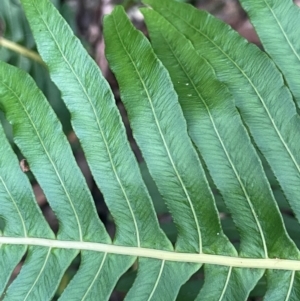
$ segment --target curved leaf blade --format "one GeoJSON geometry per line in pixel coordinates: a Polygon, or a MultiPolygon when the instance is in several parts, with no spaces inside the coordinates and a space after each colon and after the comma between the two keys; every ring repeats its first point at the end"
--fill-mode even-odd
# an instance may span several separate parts
{"type": "MultiPolygon", "coordinates": [[[[123,125],[110,88],[94,61],[90,58],[78,39],[74,35],[66,23],[50,3],[46,1],[27,1],[22,1],[41,55],[49,68],[51,78],[62,92],[62,96],[71,114],[73,127],[80,141],[96,183],[103,193],[106,202],[116,222],[117,231],[115,236],[114,243],[120,245],[135,245],[139,247],[155,247],[172,250],[172,246],[159,227],[151,200],[144,184],[136,161],[128,143],[125,130],[123,125]]],[[[101,300],[109,298],[110,293],[119,277],[131,266],[135,259],[134,257],[120,257],[108,255],[107,260],[102,269],[89,274],[98,276],[94,286],[100,288],[102,294],[101,300]],[[113,268],[114,274],[110,273],[113,268]]],[[[86,294],[80,285],[82,277],[87,273],[89,268],[82,267],[62,296],[62,300],[70,298],[74,299],[86,294]],[[82,293],[77,292],[81,287],[82,293]]],[[[99,298],[96,293],[88,296],[89,300],[99,298]]]]}
{"type": "Polygon", "coordinates": [[[201,57],[197,53],[190,42],[174,27],[156,12],[145,8],[143,12],[154,49],[157,54],[169,71],[187,122],[189,134],[204,160],[217,187],[220,191],[226,204],[230,211],[242,238],[240,251],[242,256],[269,257],[277,257],[288,256],[292,253],[297,258],[298,254],[297,249],[286,233],[280,213],[258,156],[242,123],[240,116],[235,108],[233,98],[224,84],[219,81],[210,65],[201,57]],[[284,245],[286,248],[278,248],[278,245],[284,245]],[[273,236],[274,226],[277,236],[273,236]],[[276,243],[282,239],[282,243],[276,243]]]}
{"type": "MultiPolygon", "coordinates": [[[[218,81],[211,67],[196,52],[191,43],[155,11],[148,9],[142,9],[154,50],[169,71],[188,125],[188,131],[205,162],[228,207],[241,236],[240,255],[247,257],[267,257],[271,254],[281,256],[288,253],[286,249],[273,249],[277,239],[272,234],[274,227],[278,227],[278,237],[297,255],[296,247],[287,237],[275,202],[255,151],[235,109],[233,100],[225,86],[218,81]],[[257,185],[253,185],[253,179],[257,179],[257,185]],[[261,222],[265,217],[269,223],[261,222]],[[270,219],[270,209],[273,213],[270,219]],[[260,221],[257,217],[259,211],[260,221]]],[[[199,300],[233,300],[245,300],[263,273],[262,269],[254,273],[250,270],[230,269],[226,270],[221,281],[219,267],[209,265],[205,270],[205,284],[198,296],[199,300]],[[219,279],[217,288],[212,279],[218,274],[219,279]],[[242,286],[243,290],[238,289],[242,286]]]]}
{"type": "MultiPolygon", "coordinates": [[[[126,138],[126,132],[109,86],[94,61],[90,58],[78,39],[74,35],[63,19],[48,1],[23,1],[24,7],[31,20],[31,24],[41,55],[49,67],[51,77],[62,92],[64,100],[72,115],[72,124],[85,152],[89,164],[95,179],[104,195],[110,209],[117,222],[117,232],[115,242],[119,244],[140,246],[143,241],[149,243],[149,237],[160,235],[161,242],[169,249],[169,244],[158,228],[157,222],[154,218],[155,213],[149,196],[144,185],[135,159],[126,138]],[[125,217],[130,225],[119,224],[125,217]],[[141,198],[147,210],[141,210],[141,198]],[[94,137],[92,146],[90,142],[90,136],[94,137]],[[55,21],[51,22],[47,20],[51,16],[55,21]],[[144,227],[148,228],[139,233],[144,227]],[[119,206],[111,206],[116,204],[117,201],[119,206]],[[129,187],[134,184],[134,189],[129,187]],[[125,163],[121,167],[120,162],[125,163]],[[132,235],[133,231],[137,234],[132,235]]],[[[151,247],[155,243],[152,238],[151,247]]]]}
{"type": "MultiPolygon", "coordinates": [[[[169,70],[171,75],[188,123],[190,135],[204,158],[212,176],[220,190],[238,228],[241,236],[241,255],[246,256],[283,257],[299,258],[298,251],[293,242],[289,239],[283,226],[281,218],[260,162],[243,127],[238,114],[234,109],[233,102],[230,95],[222,84],[215,80],[215,76],[207,62],[199,56],[197,66],[195,63],[196,51],[186,38],[182,37],[178,31],[157,14],[151,11],[143,10],[146,15],[146,21],[150,27],[150,35],[154,41],[154,47],[169,70]],[[241,195],[249,204],[255,215],[250,218],[244,213],[248,211],[248,206],[241,208],[241,195]],[[253,231],[258,223],[260,231],[249,236],[249,231],[253,231]],[[265,240],[264,247],[252,239],[265,240]],[[279,227],[277,233],[279,237],[274,237],[274,227],[279,227]],[[220,145],[212,145],[214,136],[220,145]],[[148,18],[151,14],[156,16],[152,22],[148,18]],[[264,250],[265,254],[257,255],[258,250],[264,250]],[[240,184],[236,185],[233,181],[234,177],[240,184]],[[218,149],[222,150],[218,158],[217,153],[218,149]],[[247,245],[243,244],[248,240],[247,245]],[[223,163],[228,160],[228,164],[223,163]],[[278,243],[281,239],[282,243],[278,243]]],[[[297,277],[292,277],[278,287],[279,282],[274,281],[280,278],[279,274],[289,276],[294,274],[290,272],[270,272],[268,274],[268,281],[270,288],[267,295],[270,300],[278,293],[287,297],[294,285],[294,281],[297,277]]],[[[200,293],[199,301],[206,297],[211,298],[211,288],[200,293]]],[[[228,300],[234,298],[229,295],[228,300]]],[[[207,282],[210,288],[211,283],[207,282]]]]}
{"type": "Polygon", "coordinates": [[[271,57],[281,70],[294,97],[299,108],[300,106],[300,43],[299,39],[300,31],[300,9],[291,1],[262,0],[256,1],[250,1],[240,0],[241,4],[248,14],[252,23],[253,24],[266,51],[271,57]]]}
{"type": "Polygon", "coordinates": [[[204,238],[209,240],[202,243],[200,224],[200,214],[206,222],[210,219],[211,227],[209,231],[218,233],[220,229],[215,204],[196,153],[187,134],[186,125],[171,82],[165,69],[155,56],[150,45],[142,35],[131,25],[121,7],[117,7],[112,15],[105,17],[104,22],[104,32],[106,44],[106,55],[112,69],[115,73],[120,86],[121,96],[127,110],[135,138],[142,151],[150,172],[169,207],[179,231],[176,246],[177,250],[183,249],[201,253],[204,249],[213,244],[214,239],[204,238]],[[179,156],[188,157],[187,162],[180,163],[179,156]],[[199,196],[200,191],[203,198],[201,206],[199,196]],[[136,58],[143,59],[143,64],[136,58]],[[182,139],[179,144],[178,137],[182,139]],[[148,146],[151,140],[151,147],[148,146]],[[191,172],[187,173],[186,168],[191,172]]]}
{"type": "MultiPolygon", "coordinates": [[[[0,235],[7,236],[19,236],[26,237],[31,236],[49,238],[54,238],[54,235],[50,229],[43,216],[34,199],[33,193],[29,182],[25,174],[21,171],[18,161],[5,136],[2,126],[0,125],[0,154],[0,216],[5,220],[4,232],[0,235]]],[[[20,261],[27,249],[26,246],[18,246],[0,245],[0,274],[0,296],[1,296],[13,270],[20,261]]],[[[35,259],[43,254],[37,251],[35,247],[30,249],[35,249],[35,259]]]]}
{"type": "MultiPolygon", "coordinates": [[[[122,8],[117,7],[112,14],[104,18],[104,34],[106,45],[106,55],[112,69],[116,76],[120,86],[121,96],[129,117],[134,136],[142,152],[151,174],[155,181],[171,212],[178,229],[178,236],[175,249],[179,251],[198,252],[217,252],[217,243],[222,241],[224,245],[220,251],[230,254],[235,254],[235,250],[228,242],[221,230],[215,207],[214,200],[209,188],[196,153],[187,134],[185,122],[167,72],[155,56],[148,42],[129,22],[122,8]],[[188,158],[182,165],[179,158],[188,158]],[[204,228],[204,234],[200,233],[204,228]],[[151,140],[151,147],[148,145],[151,140]]],[[[156,292],[164,292],[164,288],[171,285],[167,279],[161,279],[162,283],[156,292]]],[[[186,271],[186,278],[198,268],[191,266],[190,272],[186,271]]],[[[176,295],[178,291],[173,291],[173,299],[176,295]]],[[[132,295],[136,292],[133,287],[132,295]]]]}
{"type": "MultiPolygon", "coordinates": [[[[0,62],[0,79],[1,87],[0,104],[6,115],[7,120],[13,125],[14,137],[15,142],[26,158],[32,171],[42,188],[59,221],[60,227],[58,238],[68,240],[80,240],[110,242],[108,235],[99,220],[90,194],[84,179],[77,166],[70,147],[62,131],[61,125],[43,95],[38,89],[31,78],[24,72],[4,63],[0,62]],[[71,213],[66,216],[66,212],[71,213]]],[[[7,292],[5,300],[13,300],[27,298],[36,298],[40,291],[44,292],[45,300],[51,299],[65,270],[79,251],[50,249],[41,249],[44,254],[37,265],[35,256],[28,256],[20,275],[7,292]],[[44,281],[51,274],[51,282],[44,281]]],[[[86,252],[93,261],[91,265],[96,266],[101,259],[98,254],[86,252]]]]}
{"type": "Polygon", "coordinates": [[[187,281],[190,274],[198,268],[199,265],[174,262],[163,260],[157,260],[141,258],[139,260],[139,268],[137,277],[132,288],[131,288],[126,296],[125,300],[136,301],[144,300],[146,301],[155,300],[160,301],[171,300],[175,300],[181,285],[187,281]]]}
{"type": "Polygon", "coordinates": [[[144,3],[148,3],[191,41],[197,52],[211,64],[219,79],[227,84],[231,93],[235,96],[235,101],[243,120],[246,124],[257,145],[267,160],[279,182],[298,220],[300,220],[300,195],[298,190],[300,175],[300,155],[299,150],[300,132],[296,129],[300,127],[299,117],[296,112],[296,108],[291,96],[283,81],[282,77],[275,65],[267,56],[255,46],[248,43],[243,39],[227,25],[203,11],[198,10],[188,5],[166,0],[160,1],[159,6],[156,1],[148,0],[144,3]],[[284,99],[284,106],[279,102],[284,99]]]}

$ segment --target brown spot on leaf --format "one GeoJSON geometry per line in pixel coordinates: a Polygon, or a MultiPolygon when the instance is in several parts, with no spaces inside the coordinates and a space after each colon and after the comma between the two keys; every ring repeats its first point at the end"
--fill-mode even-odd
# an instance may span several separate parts
{"type": "Polygon", "coordinates": [[[22,171],[24,172],[28,172],[30,169],[28,164],[26,160],[27,159],[22,159],[20,162],[20,166],[22,171]]]}

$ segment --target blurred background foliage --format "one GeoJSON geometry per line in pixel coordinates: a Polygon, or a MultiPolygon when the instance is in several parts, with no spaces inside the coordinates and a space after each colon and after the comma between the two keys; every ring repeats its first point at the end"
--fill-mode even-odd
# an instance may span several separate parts
{"type": "MultiPolygon", "coordinates": [[[[94,198],[98,213],[113,238],[114,232],[114,223],[106,207],[101,193],[95,185],[77,139],[70,126],[70,116],[60,96],[60,92],[51,81],[46,67],[39,57],[30,29],[23,12],[19,0],[0,0],[0,59],[25,70],[32,76],[45,95],[61,121],[71,144],[77,161],[85,176],[94,198]]],[[[101,69],[111,86],[127,130],[129,141],[140,165],[142,174],[153,200],[161,226],[174,244],[177,233],[167,209],[149,173],[131,133],[125,110],[119,98],[118,86],[114,77],[109,68],[104,55],[104,44],[102,36],[102,27],[101,22],[103,15],[110,13],[116,4],[124,5],[134,25],[146,34],[147,32],[141,15],[137,9],[141,2],[134,0],[51,0],[72,28],[101,69]]],[[[188,2],[197,8],[206,10],[229,24],[250,42],[256,44],[261,47],[259,40],[252,26],[237,0],[178,0],[184,2],[188,2]]],[[[299,225],[296,221],[275,178],[266,162],[263,160],[264,167],[267,174],[277,201],[283,215],[288,232],[300,248],[299,225]]],[[[208,178],[215,196],[223,228],[231,241],[239,248],[239,236],[221,197],[207,173],[208,178]]],[[[194,300],[200,289],[204,280],[202,268],[182,288],[178,297],[178,301],[194,300]]],[[[54,231],[57,231],[57,221],[41,189],[29,172],[29,174],[37,200],[42,209],[45,216],[54,231]]],[[[120,280],[111,298],[112,301],[122,300],[134,280],[137,266],[133,266],[120,280]]],[[[57,292],[56,300],[76,272],[80,262],[80,256],[74,260],[74,264],[68,269],[57,292]]],[[[249,300],[260,300],[265,291],[265,279],[262,279],[251,294],[249,300]]],[[[2,113],[0,111],[0,119],[6,131],[8,138],[12,143],[12,133],[10,125],[6,122],[2,113]]],[[[22,264],[16,268],[11,280],[16,276],[22,264]]],[[[15,147],[16,152],[21,160],[22,156],[15,147]]]]}

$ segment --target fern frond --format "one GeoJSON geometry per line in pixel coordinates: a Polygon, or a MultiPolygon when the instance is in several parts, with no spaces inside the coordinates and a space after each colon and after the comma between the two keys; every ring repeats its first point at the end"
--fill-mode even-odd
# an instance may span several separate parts
{"type": "Polygon", "coordinates": [[[34,199],[30,183],[22,171],[1,126],[0,131],[0,298],[4,300],[52,300],[64,273],[76,256],[80,254],[80,267],[62,294],[59,300],[108,300],[118,280],[131,266],[135,266],[136,278],[125,299],[138,301],[151,300],[169,301],[177,298],[181,287],[204,265],[205,282],[195,300],[245,300],[265,273],[267,284],[265,300],[299,300],[300,259],[299,251],[287,233],[283,221],[289,221],[280,213],[252,137],[272,168],[299,220],[299,120],[292,97],[273,61],[261,51],[243,40],[227,26],[205,13],[196,10],[187,5],[164,0],[147,0],[155,10],[142,9],[150,34],[152,46],[143,34],[134,28],[121,7],[117,7],[104,21],[104,32],[107,58],[120,86],[121,97],[127,111],[134,137],[142,153],[152,178],[175,223],[178,233],[174,247],[159,225],[151,198],[127,139],[125,130],[110,87],[95,64],[60,14],[48,0],[21,0],[41,56],[48,67],[51,78],[61,92],[63,100],[70,112],[73,129],[79,139],[87,161],[96,183],[103,195],[117,228],[113,241],[98,218],[92,198],[84,178],[76,163],[61,124],[42,93],[27,73],[0,61],[0,107],[13,127],[15,143],[28,162],[30,170],[42,188],[59,222],[59,230],[56,236],[51,230],[34,199]],[[239,252],[223,232],[216,203],[210,184],[218,189],[240,234],[239,252]],[[26,253],[26,258],[20,273],[12,283],[8,285],[10,274],[26,253]],[[209,173],[208,180],[201,162],[205,163],[209,173]]]}

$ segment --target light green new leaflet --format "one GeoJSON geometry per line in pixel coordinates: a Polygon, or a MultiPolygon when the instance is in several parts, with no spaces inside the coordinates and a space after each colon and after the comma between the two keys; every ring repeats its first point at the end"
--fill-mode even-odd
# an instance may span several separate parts
{"type": "MultiPolygon", "coordinates": [[[[114,243],[118,245],[127,245],[139,247],[147,247],[172,250],[172,246],[159,227],[152,204],[140,174],[138,166],[127,140],[125,130],[108,84],[104,79],[97,65],[89,56],[63,19],[48,1],[27,1],[22,2],[39,49],[39,53],[49,68],[50,76],[62,92],[62,96],[72,116],[72,125],[80,141],[95,180],[103,194],[117,227],[114,243]]],[[[134,262],[135,257],[118,256],[105,254],[105,260],[98,265],[87,257],[81,259],[82,264],[80,269],[61,297],[62,300],[81,300],[85,298],[89,300],[107,300],[118,279],[134,262]]],[[[140,266],[147,265],[144,270],[152,277],[153,283],[141,290],[137,285],[133,289],[136,300],[147,300],[144,295],[150,296],[155,293],[156,281],[164,262],[150,260],[140,260],[140,266]]],[[[174,295],[181,285],[177,285],[176,290],[171,286],[164,287],[174,295]]],[[[179,275],[184,273],[177,269],[179,275]]],[[[94,231],[89,234],[93,235],[94,231]]]]}
{"type": "Polygon", "coordinates": [[[300,181],[300,154],[299,150],[300,132],[300,123],[292,97],[284,82],[281,74],[269,57],[254,45],[250,44],[227,25],[205,12],[197,10],[189,5],[166,0],[158,1],[146,0],[150,5],[190,40],[197,52],[209,62],[215,71],[219,79],[227,84],[235,99],[236,105],[256,144],[267,160],[279,182],[296,217],[300,221],[300,195],[299,191],[300,181]]]}
{"type": "MultiPolygon", "coordinates": [[[[2,62],[0,62],[0,105],[8,121],[13,125],[14,141],[28,161],[32,172],[41,186],[59,222],[60,227],[57,238],[64,240],[83,240],[111,242],[98,218],[89,190],[73,156],[72,151],[63,133],[61,125],[47,101],[30,76],[21,70],[2,62]]],[[[17,278],[6,292],[4,300],[39,300],[42,295],[45,300],[51,300],[59,284],[58,280],[62,277],[64,272],[79,251],[45,248],[30,248],[25,264],[17,278]],[[40,254],[35,255],[36,249],[40,254]]],[[[22,218],[28,223],[33,218],[28,227],[28,233],[23,233],[22,237],[37,235],[41,237],[43,232],[48,237],[53,238],[53,234],[47,232],[48,228],[44,223],[45,231],[37,232],[34,225],[35,213],[30,211],[26,207],[26,215],[22,218]]],[[[104,257],[92,252],[84,252],[84,256],[89,257],[94,266],[101,263],[104,257]]]]}
{"type": "Polygon", "coordinates": [[[257,33],[264,46],[264,50],[268,53],[281,70],[294,97],[297,103],[298,107],[300,107],[300,28],[300,8],[294,4],[292,0],[257,0],[253,1],[245,0],[239,0],[250,17],[251,21],[254,26],[257,33]]]}
{"type": "MultiPolygon", "coordinates": [[[[221,229],[213,198],[196,152],[187,133],[186,124],[168,73],[154,54],[150,44],[144,36],[132,26],[121,7],[117,7],[112,14],[104,18],[104,33],[106,48],[106,55],[111,67],[117,78],[120,87],[121,97],[127,111],[134,136],[142,152],[151,174],[172,215],[178,231],[176,246],[177,251],[208,253],[219,253],[232,255],[237,253],[225,237],[221,229]],[[185,157],[185,163],[181,159],[185,157]]],[[[152,300],[174,300],[164,295],[155,295],[152,300]]],[[[185,272],[185,278],[196,269],[191,265],[185,272]]],[[[229,268],[221,268],[218,273],[226,273],[229,268]]],[[[158,283],[158,291],[163,292],[162,284],[158,283]]],[[[166,268],[162,273],[169,274],[166,268]]],[[[160,281],[166,281],[166,275],[160,281]]],[[[181,264],[176,264],[179,269],[181,264]]]]}
{"type": "MultiPolygon", "coordinates": [[[[283,226],[282,219],[273,196],[259,159],[242,124],[239,114],[235,108],[233,99],[225,85],[219,82],[210,65],[198,55],[192,44],[165,19],[155,11],[148,9],[142,9],[154,50],[168,70],[170,74],[180,101],[188,126],[189,133],[205,162],[215,183],[219,189],[238,229],[241,237],[240,256],[244,257],[299,258],[299,253],[293,242],[289,239],[283,226]]],[[[252,286],[257,282],[259,273],[256,278],[252,271],[243,271],[248,274],[249,278],[245,278],[243,274],[238,278],[234,277],[230,278],[237,287],[230,292],[230,282],[227,283],[227,289],[223,300],[245,300],[247,295],[236,296],[237,292],[244,294],[250,293],[237,288],[242,284],[252,286]],[[249,275],[253,276],[252,282],[249,275]]],[[[293,272],[282,272],[282,278],[277,291],[272,292],[283,300],[287,296],[292,296],[293,278],[293,272]],[[286,282],[282,281],[285,276],[286,282]]],[[[218,300],[217,291],[212,289],[212,284],[208,281],[208,285],[201,290],[198,300],[218,300]]],[[[274,280],[274,273],[268,272],[268,280],[274,280]]]]}
{"type": "MultiPolygon", "coordinates": [[[[19,161],[11,148],[5,136],[2,126],[0,125],[0,189],[0,198],[1,202],[0,211],[0,217],[5,221],[5,225],[3,235],[8,236],[22,236],[24,237],[33,236],[37,237],[54,238],[54,236],[35,201],[31,186],[26,176],[21,170],[19,166],[19,161]],[[31,218],[27,219],[28,211],[31,213],[31,218]]],[[[0,245],[0,299],[12,272],[26,252],[26,246],[0,245]]],[[[38,247],[30,247],[28,252],[33,258],[37,267],[39,266],[38,262],[38,258],[45,258],[49,250],[38,247]]],[[[0,74],[0,97],[2,97],[4,91],[1,86],[3,77],[0,74]]]]}

